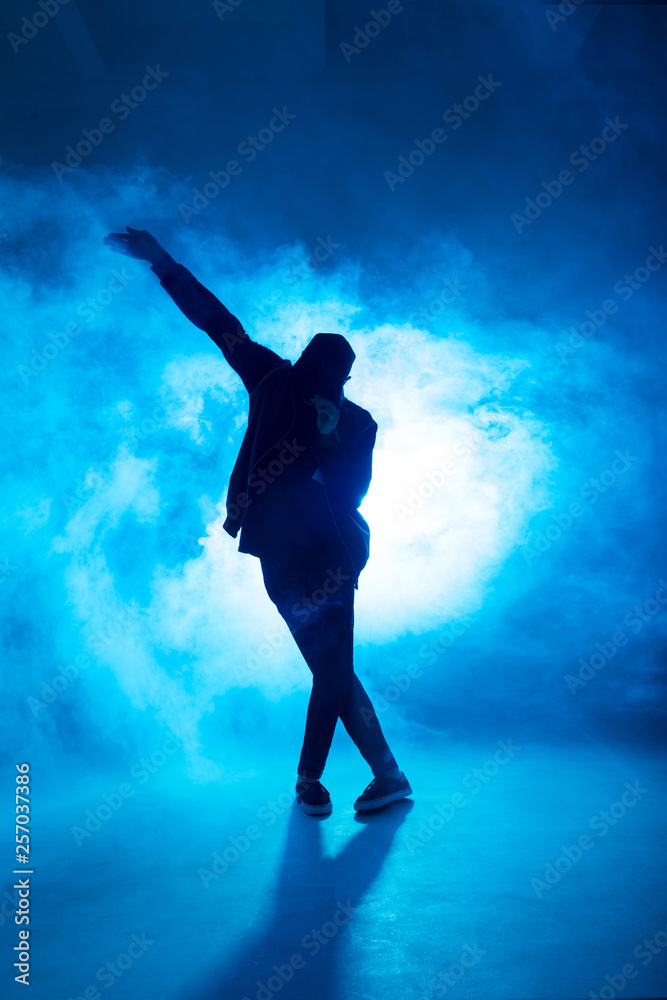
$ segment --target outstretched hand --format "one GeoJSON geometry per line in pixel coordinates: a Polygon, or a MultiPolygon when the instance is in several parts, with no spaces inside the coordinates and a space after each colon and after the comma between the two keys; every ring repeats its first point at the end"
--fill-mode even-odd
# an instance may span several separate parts
{"type": "Polygon", "coordinates": [[[153,236],[148,231],[131,229],[131,227],[126,227],[128,233],[112,233],[103,239],[103,243],[111,248],[115,252],[141,260],[146,260],[153,264],[157,262],[164,254],[164,250],[153,236]]]}
{"type": "Polygon", "coordinates": [[[333,402],[319,395],[314,395],[309,401],[317,407],[317,428],[320,433],[325,434],[331,433],[336,428],[340,416],[340,412],[333,402]]]}

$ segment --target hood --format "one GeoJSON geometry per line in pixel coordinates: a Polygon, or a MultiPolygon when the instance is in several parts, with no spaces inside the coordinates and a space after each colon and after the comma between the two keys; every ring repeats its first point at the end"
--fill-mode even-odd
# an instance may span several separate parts
{"type": "Polygon", "coordinates": [[[356,356],[350,344],[342,335],[330,333],[317,333],[308,344],[297,361],[293,364],[290,376],[295,390],[303,397],[309,399],[315,394],[321,395],[340,407],[343,396],[343,384],[350,371],[356,356]]]}

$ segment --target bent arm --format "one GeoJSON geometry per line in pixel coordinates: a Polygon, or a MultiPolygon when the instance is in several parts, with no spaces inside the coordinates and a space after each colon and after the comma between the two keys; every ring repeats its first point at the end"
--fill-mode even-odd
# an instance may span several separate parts
{"type": "Polygon", "coordinates": [[[241,378],[249,394],[267,374],[287,362],[273,351],[251,340],[236,317],[204,286],[182,265],[176,262],[167,252],[162,255],[150,268],[158,277],[162,286],[187,318],[196,326],[207,334],[219,348],[226,360],[241,378]]]}
{"type": "Polygon", "coordinates": [[[357,510],[367,493],[372,477],[372,455],[377,433],[377,424],[371,418],[360,428],[355,428],[343,421],[343,427],[340,422],[331,434],[326,435],[320,434],[316,449],[320,470],[330,499],[347,511],[357,510]]]}

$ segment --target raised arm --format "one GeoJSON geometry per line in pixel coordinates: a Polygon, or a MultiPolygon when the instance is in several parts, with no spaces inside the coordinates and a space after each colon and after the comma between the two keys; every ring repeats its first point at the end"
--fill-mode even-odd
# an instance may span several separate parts
{"type": "Polygon", "coordinates": [[[182,265],[176,262],[147,231],[134,230],[127,226],[128,234],[112,233],[103,240],[115,252],[148,261],[163,287],[188,319],[211,338],[218,347],[229,364],[240,376],[250,394],[265,376],[286,361],[274,352],[250,339],[237,318],[182,265]]]}

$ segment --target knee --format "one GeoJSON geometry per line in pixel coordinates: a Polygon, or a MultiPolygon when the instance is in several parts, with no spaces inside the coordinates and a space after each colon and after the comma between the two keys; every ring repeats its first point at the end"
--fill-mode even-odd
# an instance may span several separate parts
{"type": "Polygon", "coordinates": [[[313,691],[320,701],[327,701],[340,707],[349,700],[353,692],[352,673],[347,671],[338,673],[324,672],[313,672],[313,691]]]}

